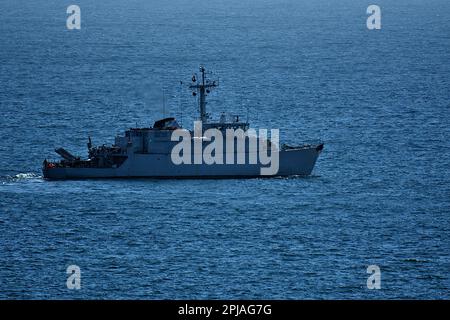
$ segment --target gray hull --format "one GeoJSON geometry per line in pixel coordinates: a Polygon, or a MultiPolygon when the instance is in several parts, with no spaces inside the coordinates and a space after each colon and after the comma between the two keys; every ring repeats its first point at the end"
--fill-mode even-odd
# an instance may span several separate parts
{"type": "Polygon", "coordinates": [[[147,178],[170,178],[174,179],[191,178],[197,179],[206,178],[239,178],[262,177],[284,176],[299,175],[310,175],[313,169],[317,159],[322,149],[322,146],[310,146],[312,147],[284,150],[279,152],[279,169],[277,174],[270,176],[260,174],[261,164],[194,164],[188,165],[184,164],[178,165],[173,164],[171,160],[170,154],[132,154],[119,168],[82,168],[64,167],[44,168],[43,171],[44,178],[51,179],[80,179],[103,178],[136,178],[140,177],[147,178]]]}

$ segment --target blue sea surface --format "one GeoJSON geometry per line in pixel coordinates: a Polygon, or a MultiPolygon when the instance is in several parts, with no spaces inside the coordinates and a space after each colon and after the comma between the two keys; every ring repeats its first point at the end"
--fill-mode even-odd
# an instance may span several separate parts
{"type": "Polygon", "coordinates": [[[100,1],[74,0],[2,0],[0,8],[0,299],[417,299],[450,299],[450,2],[446,0],[394,0],[359,1],[343,0],[173,0],[169,1],[121,0],[100,1]],[[91,134],[94,144],[112,143],[115,135],[132,126],[147,126],[165,115],[175,115],[189,128],[197,114],[197,105],[189,90],[180,87],[180,79],[187,82],[202,63],[220,77],[220,88],[209,96],[208,111],[215,115],[225,111],[248,118],[253,128],[280,128],[281,140],[292,143],[322,140],[326,144],[311,177],[235,180],[108,180],[44,181],[40,168],[44,158],[57,158],[53,148],[62,146],[85,157],[87,136],[91,134]],[[367,30],[367,6],[378,3],[382,11],[382,30],[367,30]],[[81,7],[81,30],[66,29],[67,7],[73,3],[81,7]],[[81,268],[81,290],[68,290],[66,269],[71,264],[81,268]],[[381,267],[381,290],[367,289],[368,265],[381,267]]]}

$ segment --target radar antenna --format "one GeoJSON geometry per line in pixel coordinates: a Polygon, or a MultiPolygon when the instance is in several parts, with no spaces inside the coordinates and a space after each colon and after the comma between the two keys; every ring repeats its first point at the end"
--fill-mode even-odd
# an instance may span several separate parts
{"type": "Polygon", "coordinates": [[[197,90],[193,92],[194,97],[199,93],[199,105],[200,119],[202,123],[206,123],[208,119],[208,115],[206,112],[206,103],[207,105],[206,98],[207,94],[209,94],[211,90],[219,85],[219,81],[217,80],[211,81],[205,78],[207,73],[206,70],[203,66],[200,66],[201,80],[200,78],[198,82],[196,75],[193,75],[192,80],[193,84],[188,88],[197,90]]]}

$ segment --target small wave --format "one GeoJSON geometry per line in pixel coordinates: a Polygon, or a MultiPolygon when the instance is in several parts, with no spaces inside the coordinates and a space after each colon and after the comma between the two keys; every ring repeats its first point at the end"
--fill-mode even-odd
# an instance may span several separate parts
{"type": "Polygon", "coordinates": [[[311,174],[309,175],[297,175],[281,176],[274,177],[276,178],[285,180],[298,179],[313,179],[322,177],[319,175],[311,174]]]}
{"type": "Polygon", "coordinates": [[[0,179],[3,183],[19,181],[23,180],[42,179],[42,175],[40,175],[36,173],[29,172],[27,173],[19,173],[15,175],[11,175],[0,177],[0,179]]]}
{"type": "Polygon", "coordinates": [[[429,261],[425,259],[413,258],[407,258],[402,260],[405,262],[416,263],[425,263],[429,261]]]}
{"type": "Polygon", "coordinates": [[[19,173],[14,176],[14,178],[19,179],[29,179],[42,178],[42,176],[35,173],[19,173]]]}

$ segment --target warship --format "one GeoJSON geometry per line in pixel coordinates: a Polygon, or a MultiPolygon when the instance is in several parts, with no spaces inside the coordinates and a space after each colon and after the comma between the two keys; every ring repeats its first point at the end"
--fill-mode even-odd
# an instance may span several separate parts
{"type": "Polygon", "coordinates": [[[306,176],[311,174],[317,159],[324,147],[323,143],[292,145],[280,144],[271,137],[254,135],[255,130],[250,128],[248,120],[243,121],[236,115],[229,117],[223,112],[218,121],[212,121],[206,110],[206,98],[211,91],[219,86],[219,80],[210,80],[205,68],[201,66],[199,75],[194,74],[188,87],[198,100],[199,117],[194,126],[194,130],[183,129],[174,117],[170,117],[158,120],[150,127],[131,128],[122,134],[115,137],[114,144],[110,145],[93,146],[91,139],[88,136],[88,158],[83,158],[74,155],[61,147],[54,150],[63,158],[57,161],[44,160],[42,170],[45,179],[81,179],[104,178],[135,178],[142,177],[162,179],[177,179],[182,178],[197,179],[206,178],[210,179],[291,176],[295,175],[306,176]],[[277,162],[273,170],[267,170],[269,155],[277,162]],[[233,134],[231,143],[224,141],[230,137],[229,132],[244,132],[245,134],[233,134]],[[209,160],[201,157],[208,147],[210,152],[209,160]],[[180,136],[185,138],[185,148],[180,148],[180,136]],[[260,156],[264,151],[266,161],[258,161],[258,151],[260,156]],[[218,143],[213,149],[209,146],[213,141],[218,143]],[[174,157],[175,147],[178,151],[178,158],[174,157]],[[214,132],[213,138],[208,132],[214,132]],[[180,157],[186,161],[179,161],[180,157]]]}

